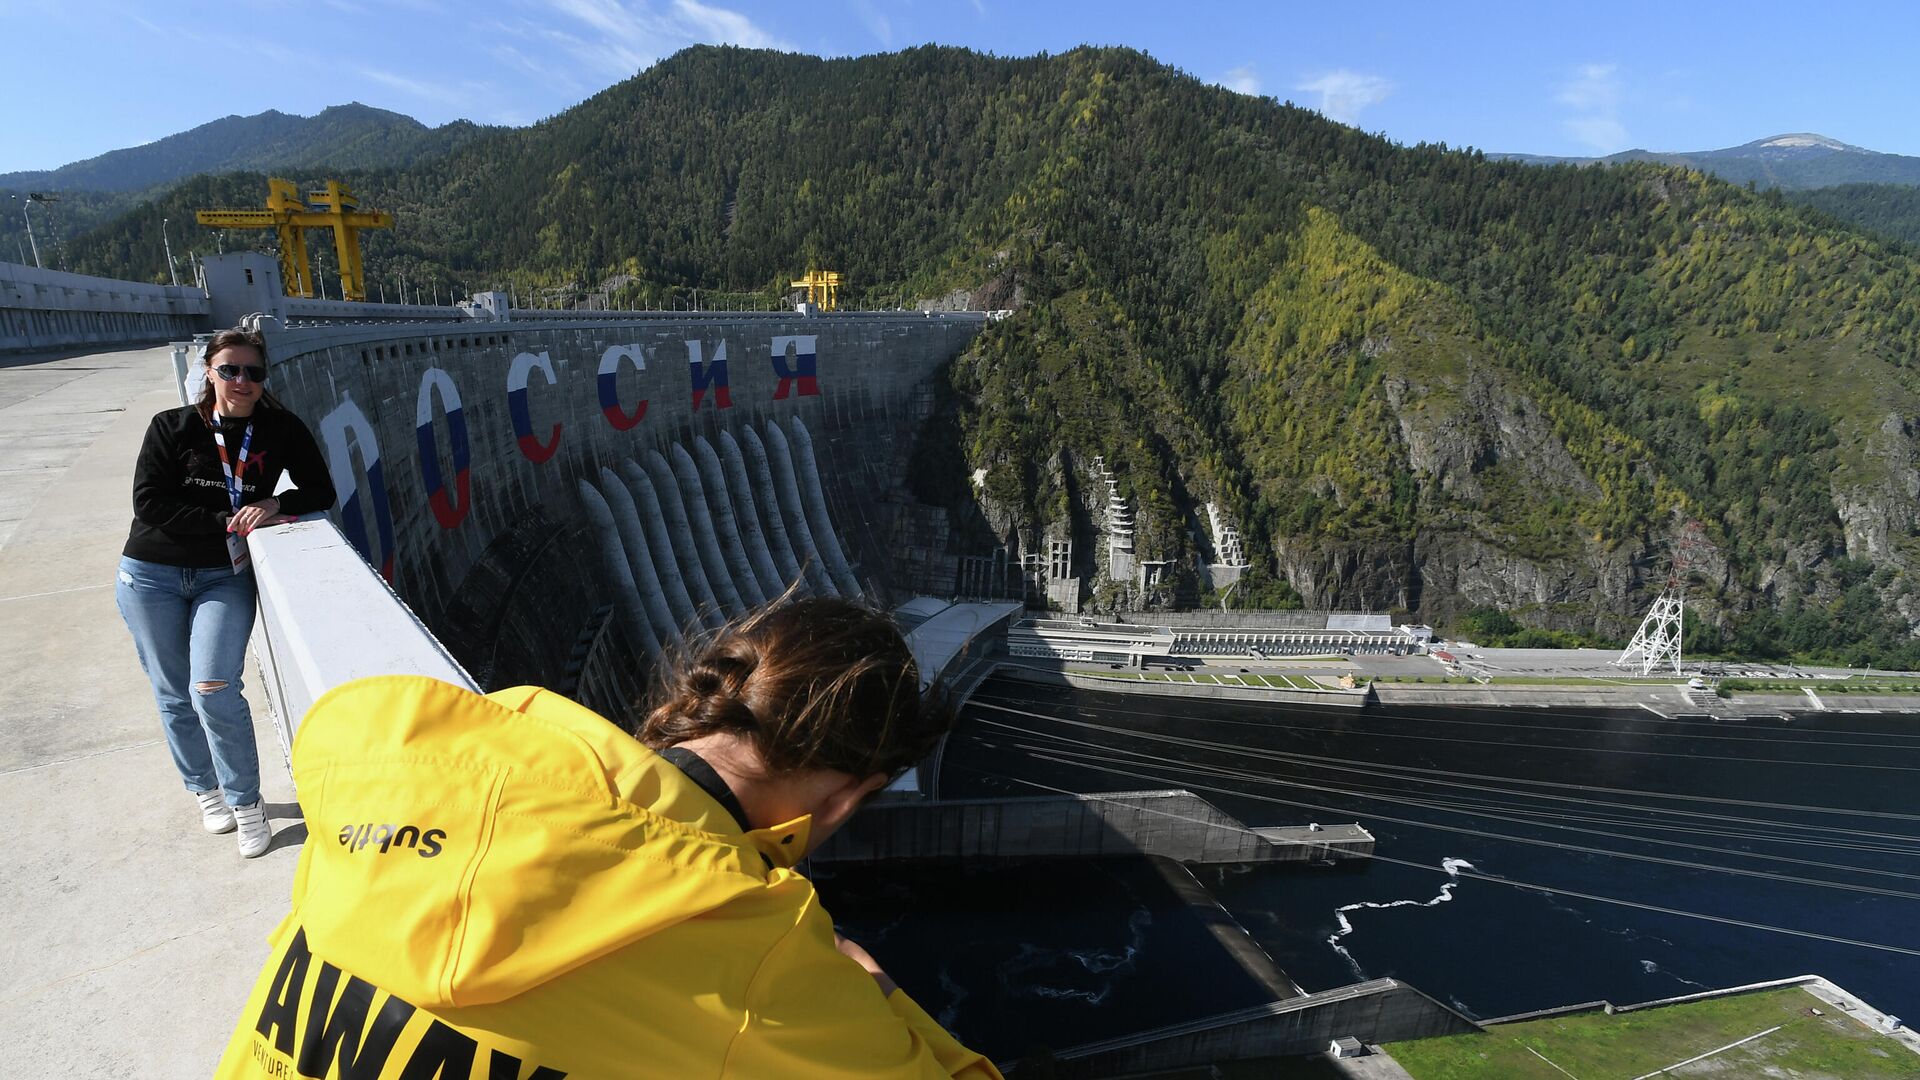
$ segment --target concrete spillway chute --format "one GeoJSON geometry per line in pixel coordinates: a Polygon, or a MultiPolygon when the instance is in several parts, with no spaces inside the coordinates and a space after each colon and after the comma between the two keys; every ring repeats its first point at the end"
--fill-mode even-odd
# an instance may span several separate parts
{"type": "Polygon", "coordinates": [[[646,468],[653,481],[672,541],[672,550],[689,593],[700,609],[702,619],[715,628],[725,624],[726,612],[711,582],[711,576],[703,561],[699,538],[695,534],[679,484],[666,458],[656,449],[646,454],[646,468]]]}
{"type": "Polygon", "coordinates": [[[702,624],[702,612],[687,587],[666,518],[651,477],[635,460],[620,462],[619,472],[635,501],[642,525],[647,532],[650,552],[662,589],[682,632],[692,630],[702,624]]]}
{"type": "Polygon", "coordinates": [[[788,438],[776,421],[768,421],[765,426],[767,454],[775,483],[775,489],[787,532],[795,545],[795,553],[810,586],[816,593],[829,596],[851,595],[840,592],[827,572],[802,498],[800,485],[796,478],[797,469],[788,438]]]}
{"type": "MultiPolygon", "coordinates": [[[[807,576],[803,569],[804,561],[796,552],[796,548],[786,526],[768,453],[759,436],[750,425],[742,428],[737,448],[744,450],[752,484],[768,540],[769,551],[784,582],[791,583],[800,581],[807,576]]],[[[730,441],[730,436],[723,432],[723,445],[730,441]]]]}
{"type": "Polygon", "coordinates": [[[661,642],[642,614],[643,602],[609,504],[590,482],[582,478],[578,483],[579,495],[588,520],[598,537],[603,570],[618,593],[616,609],[622,626],[633,640],[638,643],[656,663],[663,654],[661,642]]]}
{"type": "Polygon", "coordinates": [[[732,544],[716,530],[704,485],[690,457],[683,447],[676,444],[669,447],[666,459],[679,487],[679,492],[709,584],[724,613],[729,617],[740,614],[748,606],[735,584],[735,569],[733,562],[738,553],[736,544],[732,544]]]}
{"type": "MultiPolygon", "coordinates": [[[[735,518],[747,547],[747,552],[763,594],[770,598],[783,594],[788,584],[798,578],[797,572],[784,579],[775,565],[773,555],[760,522],[758,508],[754,498],[755,489],[748,478],[744,461],[737,443],[728,432],[722,431],[719,436],[718,466],[725,479],[724,487],[732,498],[735,518]]],[[[702,468],[706,468],[706,458],[715,456],[714,448],[703,438],[696,442],[696,450],[702,452],[702,468]]]]}
{"type": "Polygon", "coordinates": [[[600,489],[607,503],[630,569],[631,576],[638,593],[638,600],[659,640],[665,642],[678,640],[681,627],[670,610],[635,500],[624,481],[610,469],[602,467],[600,489]]]}
{"type": "Polygon", "coordinates": [[[829,515],[826,498],[822,487],[810,433],[798,416],[788,420],[796,473],[800,481],[805,508],[817,547],[825,560],[825,567],[841,594],[850,597],[860,597],[861,589],[848,564],[829,515]]]}

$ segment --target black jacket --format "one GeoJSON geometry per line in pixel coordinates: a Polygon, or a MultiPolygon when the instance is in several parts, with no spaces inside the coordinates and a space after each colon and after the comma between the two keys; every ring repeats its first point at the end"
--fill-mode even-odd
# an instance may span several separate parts
{"type": "MultiPolygon", "coordinates": [[[[153,416],[136,464],[133,488],[134,518],[123,555],[143,561],[192,568],[212,568],[230,564],[225,541],[226,525],[232,511],[219,453],[210,427],[194,407],[180,407],[153,416]]],[[[242,472],[243,506],[271,496],[288,473],[296,487],[279,495],[280,513],[296,515],[331,509],[336,496],[330,474],[310,431],[293,412],[259,405],[250,418],[225,418],[223,433],[230,455],[236,462],[248,420],[255,426],[247,464],[242,472]]]]}

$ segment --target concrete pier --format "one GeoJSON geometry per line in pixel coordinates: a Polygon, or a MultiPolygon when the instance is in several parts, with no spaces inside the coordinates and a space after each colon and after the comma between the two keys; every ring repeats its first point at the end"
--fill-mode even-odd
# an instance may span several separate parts
{"type": "Polygon", "coordinates": [[[1391,979],[1380,979],[1280,1000],[1264,1005],[1063,1051],[1056,1054],[1058,1077],[1119,1077],[1253,1059],[1307,1055],[1325,1050],[1332,1040],[1349,1035],[1371,1044],[1477,1032],[1479,1025],[1407,984],[1391,979]]]}
{"type": "Polygon", "coordinates": [[[1344,824],[1268,827],[1255,828],[1251,830],[1273,842],[1299,852],[1297,858],[1306,861],[1321,861],[1368,857],[1375,850],[1375,838],[1365,829],[1356,823],[1344,824]]]}
{"type": "Polygon", "coordinates": [[[811,857],[820,862],[853,862],[989,858],[1056,858],[1151,854],[1190,864],[1233,864],[1253,862],[1306,862],[1371,854],[1373,838],[1356,824],[1326,828],[1327,841],[1304,840],[1285,830],[1253,830],[1191,792],[1172,790],[1014,798],[878,803],[865,809],[811,857]]]}

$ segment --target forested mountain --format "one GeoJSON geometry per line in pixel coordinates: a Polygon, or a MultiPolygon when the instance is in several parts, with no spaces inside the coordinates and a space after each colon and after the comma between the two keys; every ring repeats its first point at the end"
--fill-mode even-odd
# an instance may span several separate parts
{"type": "MultiPolygon", "coordinates": [[[[954,296],[1017,309],[956,362],[918,450],[920,497],[951,506],[973,551],[1006,540],[1032,551],[1047,534],[1088,537],[1107,496],[1093,459],[1111,469],[1136,512],[1141,558],[1171,560],[1168,582],[1128,601],[1196,599],[1208,501],[1239,523],[1258,570],[1241,594],[1320,605],[1405,609],[1437,621],[1496,606],[1534,627],[1621,636],[1658,585],[1662,545],[1688,520],[1702,520],[1713,548],[1694,579],[1708,622],[1694,642],[1920,667],[1907,622],[1920,614],[1910,575],[1920,551],[1919,262],[1897,249],[1785,202],[1678,167],[1632,162],[1613,169],[1527,166],[1436,146],[1402,147],[1301,110],[1211,87],[1126,49],[1005,60],[939,47],[842,61],[707,46],[686,51],[544,123],[477,141],[416,167],[346,177],[401,224],[370,243],[369,281],[433,275],[466,287],[607,287],[617,303],[768,302],[808,266],[848,273],[856,301],[879,307],[954,296]]],[[[264,176],[198,179],[73,247],[76,269],[150,277],[158,263],[158,219],[198,204],[258,202],[264,176]]],[[[1090,581],[1101,545],[1075,545],[1090,581]]]]}
{"type": "MultiPolygon", "coordinates": [[[[144,145],[114,151],[54,169],[0,174],[0,259],[31,259],[19,202],[6,196],[40,192],[56,196],[59,201],[30,209],[45,266],[58,267],[66,262],[65,243],[124,212],[161,188],[200,174],[248,170],[354,170],[406,166],[441,154],[495,130],[463,120],[432,128],[399,113],[354,103],[328,108],[310,118],[270,110],[253,116],[229,116],[144,145]]],[[[190,231],[191,213],[175,222],[190,231]]],[[[263,202],[249,191],[245,204],[263,202]]],[[[188,237],[176,233],[176,246],[188,237]]]]}
{"type": "Polygon", "coordinates": [[[1885,184],[1848,184],[1839,186],[1789,193],[1790,201],[1820,210],[1872,233],[1910,245],[1916,251],[1920,251],[1920,186],[1885,184]]]}
{"type": "Polygon", "coordinates": [[[489,130],[464,120],[431,129],[406,115],[355,103],[326,108],[311,118],[271,110],[250,116],[230,116],[139,146],[121,149],[49,170],[0,174],[0,190],[139,191],[201,173],[310,167],[357,169],[403,166],[438,155],[489,130]]]}
{"type": "Polygon", "coordinates": [[[1733,183],[1798,190],[1853,184],[1920,185],[1920,158],[1874,151],[1811,133],[1790,133],[1713,151],[1663,152],[1635,149],[1599,158],[1577,158],[1519,154],[1495,155],[1534,164],[1614,164],[1644,162],[1684,166],[1702,171],[1733,183]]]}

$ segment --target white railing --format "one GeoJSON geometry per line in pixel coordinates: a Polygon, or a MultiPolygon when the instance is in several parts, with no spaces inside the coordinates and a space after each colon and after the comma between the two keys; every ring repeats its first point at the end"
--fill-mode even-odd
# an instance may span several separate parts
{"type": "Polygon", "coordinates": [[[258,531],[249,538],[260,605],[252,642],[261,670],[266,698],[284,752],[289,752],[298,723],[315,701],[333,687],[358,678],[386,674],[424,675],[470,689],[478,689],[469,675],[354,549],[330,521],[317,518],[258,531]]]}

